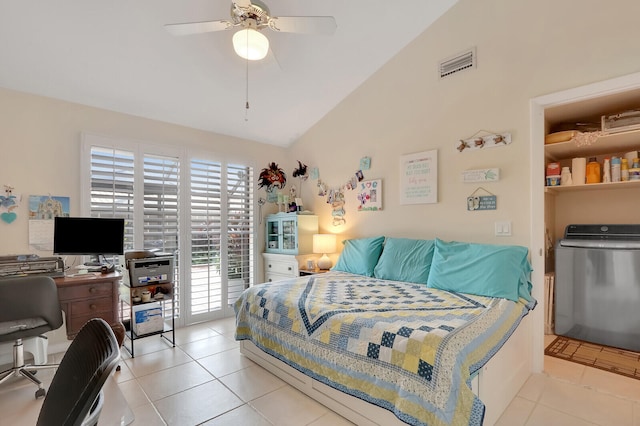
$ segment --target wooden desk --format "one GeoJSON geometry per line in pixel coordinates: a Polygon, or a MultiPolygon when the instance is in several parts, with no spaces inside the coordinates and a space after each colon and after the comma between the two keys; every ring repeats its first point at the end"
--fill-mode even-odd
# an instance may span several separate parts
{"type": "Polygon", "coordinates": [[[119,296],[119,288],[121,276],[118,272],[106,274],[97,273],[73,277],[67,276],[54,279],[58,289],[58,296],[62,309],[66,315],[66,328],[68,340],[72,340],[82,327],[89,319],[97,317],[102,318],[110,324],[120,344],[124,336],[124,327],[119,318],[118,304],[119,296]]]}

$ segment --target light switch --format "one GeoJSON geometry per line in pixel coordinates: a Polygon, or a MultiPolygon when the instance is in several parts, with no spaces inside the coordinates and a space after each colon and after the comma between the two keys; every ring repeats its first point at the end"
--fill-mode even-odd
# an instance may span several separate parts
{"type": "Polygon", "coordinates": [[[495,222],[495,236],[510,236],[512,235],[511,230],[511,222],[509,221],[498,221],[500,222],[495,222]]]}

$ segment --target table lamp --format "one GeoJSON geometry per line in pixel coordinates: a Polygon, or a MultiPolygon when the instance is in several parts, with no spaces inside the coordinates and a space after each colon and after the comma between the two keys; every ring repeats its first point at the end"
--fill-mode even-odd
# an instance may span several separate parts
{"type": "Polygon", "coordinates": [[[317,254],[322,254],[322,257],[317,261],[317,265],[319,269],[326,270],[330,269],[332,265],[330,258],[326,254],[335,252],[336,244],[336,234],[313,234],[313,252],[317,254]]]}

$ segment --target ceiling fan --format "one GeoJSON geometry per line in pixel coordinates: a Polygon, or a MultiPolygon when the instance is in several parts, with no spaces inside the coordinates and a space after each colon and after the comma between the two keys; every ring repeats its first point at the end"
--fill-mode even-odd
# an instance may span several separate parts
{"type": "Polygon", "coordinates": [[[262,2],[258,0],[232,0],[231,7],[231,19],[198,22],[167,24],[165,28],[172,34],[178,36],[196,34],[240,28],[233,36],[234,49],[238,55],[247,60],[259,60],[265,57],[269,48],[269,42],[265,35],[260,31],[266,28],[279,32],[314,34],[333,34],[337,26],[333,16],[283,16],[277,17],[271,16],[268,7],[262,2]]]}

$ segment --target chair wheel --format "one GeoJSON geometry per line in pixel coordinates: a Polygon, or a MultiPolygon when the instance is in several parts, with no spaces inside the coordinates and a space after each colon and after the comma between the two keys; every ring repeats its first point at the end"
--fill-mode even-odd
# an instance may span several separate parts
{"type": "Polygon", "coordinates": [[[35,393],[35,397],[36,399],[41,398],[45,396],[46,392],[44,388],[39,388],[35,393]]]}
{"type": "Polygon", "coordinates": [[[121,371],[121,365],[119,365],[116,367],[116,371],[121,371]]]}

